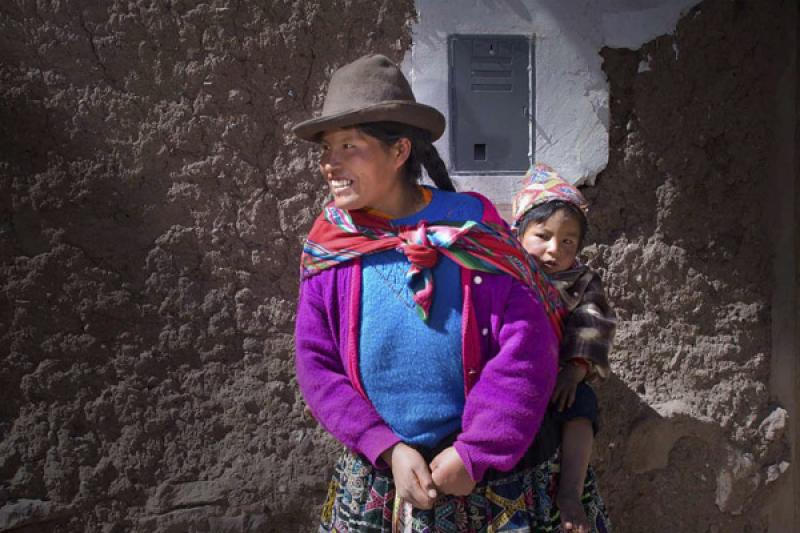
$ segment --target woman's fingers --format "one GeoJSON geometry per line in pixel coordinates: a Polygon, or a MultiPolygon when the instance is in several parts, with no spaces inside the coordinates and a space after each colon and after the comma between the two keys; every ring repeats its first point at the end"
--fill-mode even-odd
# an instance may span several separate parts
{"type": "Polygon", "coordinates": [[[430,471],[423,457],[415,449],[400,443],[396,448],[393,456],[392,469],[398,495],[409,501],[415,507],[422,509],[430,509],[437,494],[432,479],[430,471]]]}
{"type": "Polygon", "coordinates": [[[415,497],[420,504],[419,508],[428,509],[432,508],[437,492],[432,478],[431,471],[421,455],[417,454],[412,466],[412,471],[416,482],[415,491],[415,497]]]}
{"type": "Polygon", "coordinates": [[[430,468],[431,472],[435,471],[437,468],[440,462],[441,453],[434,457],[434,458],[430,464],[430,468]]]}
{"type": "Polygon", "coordinates": [[[437,495],[436,487],[432,477],[431,471],[423,460],[422,466],[414,470],[420,487],[424,492],[428,498],[435,499],[437,495]]]}
{"type": "Polygon", "coordinates": [[[424,509],[431,509],[435,498],[435,489],[433,489],[433,496],[423,487],[423,483],[420,479],[416,472],[411,472],[409,476],[403,480],[395,479],[398,492],[402,497],[410,502],[415,508],[424,509]]]}

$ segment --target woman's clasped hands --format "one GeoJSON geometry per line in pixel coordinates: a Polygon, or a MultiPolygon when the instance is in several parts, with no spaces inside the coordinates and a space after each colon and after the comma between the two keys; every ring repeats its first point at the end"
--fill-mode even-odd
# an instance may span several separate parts
{"type": "Polygon", "coordinates": [[[472,479],[467,471],[462,459],[454,447],[450,446],[438,454],[432,461],[430,466],[434,483],[443,493],[458,496],[465,496],[471,493],[475,487],[476,483],[472,479]]]}
{"type": "Polygon", "coordinates": [[[382,457],[392,470],[397,495],[418,509],[431,509],[439,493],[460,496],[471,494],[476,484],[469,475],[461,458],[453,446],[448,447],[437,455],[429,465],[417,450],[403,443],[399,443],[382,453],[382,457]]]}

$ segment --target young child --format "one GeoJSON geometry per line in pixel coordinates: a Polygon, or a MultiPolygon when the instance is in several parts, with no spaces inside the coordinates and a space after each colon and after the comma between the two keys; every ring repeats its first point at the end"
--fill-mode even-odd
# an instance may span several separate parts
{"type": "Polygon", "coordinates": [[[513,225],[523,246],[550,278],[558,290],[568,312],[564,319],[563,337],[560,348],[560,369],[551,402],[559,413],[556,418],[561,424],[561,472],[557,501],[561,515],[562,526],[566,531],[595,532],[595,524],[589,520],[581,502],[591,452],[596,421],[597,403],[595,395],[584,381],[593,378],[606,379],[609,373],[608,354],[615,329],[615,317],[606,300],[600,276],[577,259],[588,225],[585,214],[588,204],[580,192],[546,165],[537,164],[526,175],[524,188],[515,195],[513,206],[513,225]]]}

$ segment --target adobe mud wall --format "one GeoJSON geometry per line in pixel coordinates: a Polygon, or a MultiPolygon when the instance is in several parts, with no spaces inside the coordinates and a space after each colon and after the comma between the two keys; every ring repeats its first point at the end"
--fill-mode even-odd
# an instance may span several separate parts
{"type": "Polygon", "coordinates": [[[706,0],[682,18],[674,35],[658,38],[636,51],[605,49],[603,63],[611,84],[611,149],[609,166],[586,193],[592,203],[593,244],[586,253],[603,272],[621,321],[613,358],[616,378],[600,388],[606,426],[595,448],[607,496],[619,531],[645,531],[653,527],[670,531],[796,531],[800,523],[788,419],[796,413],[797,389],[771,389],[771,380],[781,373],[796,384],[798,351],[791,328],[773,335],[773,319],[791,323],[797,317],[791,305],[777,316],[772,313],[777,291],[791,299],[797,285],[790,272],[777,280],[773,259],[795,263],[791,237],[786,248],[776,249],[782,223],[797,232],[793,201],[795,176],[794,159],[797,11],[792,2],[753,2],[706,0]],[[773,349],[774,338],[794,352],[777,354],[773,349]]]}
{"type": "Polygon", "coordinates": [[[414,15],[411,1],[336,0],[271,2],[194,1],[70,2],[22,1],[0,2],[0,401],[0,529],[24,532],[310,531],[308,516],[324,495],[328,458],[335,448],[305,415],[294,384],[293,335],[300,243],[325,193],[312,170],[312,150],[289,134],[287,125],[309,116],[332,69],[369,51],[380,50],[399,61],[410,44],[406,22],[414,15]]]}
{"type": "MultiPolygon", "coordinates": [[[[292,336],[300,244],[325,195],[314,171],[312,149],[293,140],[286,126],[307,116],[320,104],[326,81],[333,68],[369,51],[382,51],[399,61],[408,47],[412,2],[338,0],[253,3],[157,1],[63,3],[22,1],[0,3],[0,512],[0,529],[22,532],[310,532],[338,446],[305,414],[294,383],[292,336]]],[[[603,273],[621,319],[614,359],[615,378],[599,388],[604,414],[595,460],[617,531],[765,531],[767,504],[795,497],[788,420],[794,406],[770,393],[772,279],[770,198],[782,192],[762,186],[781,140],[773,125],[778,84],[790,65],[786,35],[797,31],[797,12],[788,1],[706,0],[680,22],[675,35],[659,38],[637,51],[605,49],[603,66],[611,85],[610,166],[586,192],[593,204],[590,259],[603,273]]]]}

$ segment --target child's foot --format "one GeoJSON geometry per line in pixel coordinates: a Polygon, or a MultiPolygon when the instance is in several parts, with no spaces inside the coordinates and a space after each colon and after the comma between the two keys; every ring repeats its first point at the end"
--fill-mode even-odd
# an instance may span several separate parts
{"type": "Polygon", "coordinates": [[[586,515],[579,498],[569,497],[563,497],[559,496],[557,501],[560,513],[562,530],[579,533],[590,533],[592,529],[591,525],[586,515]]]}

